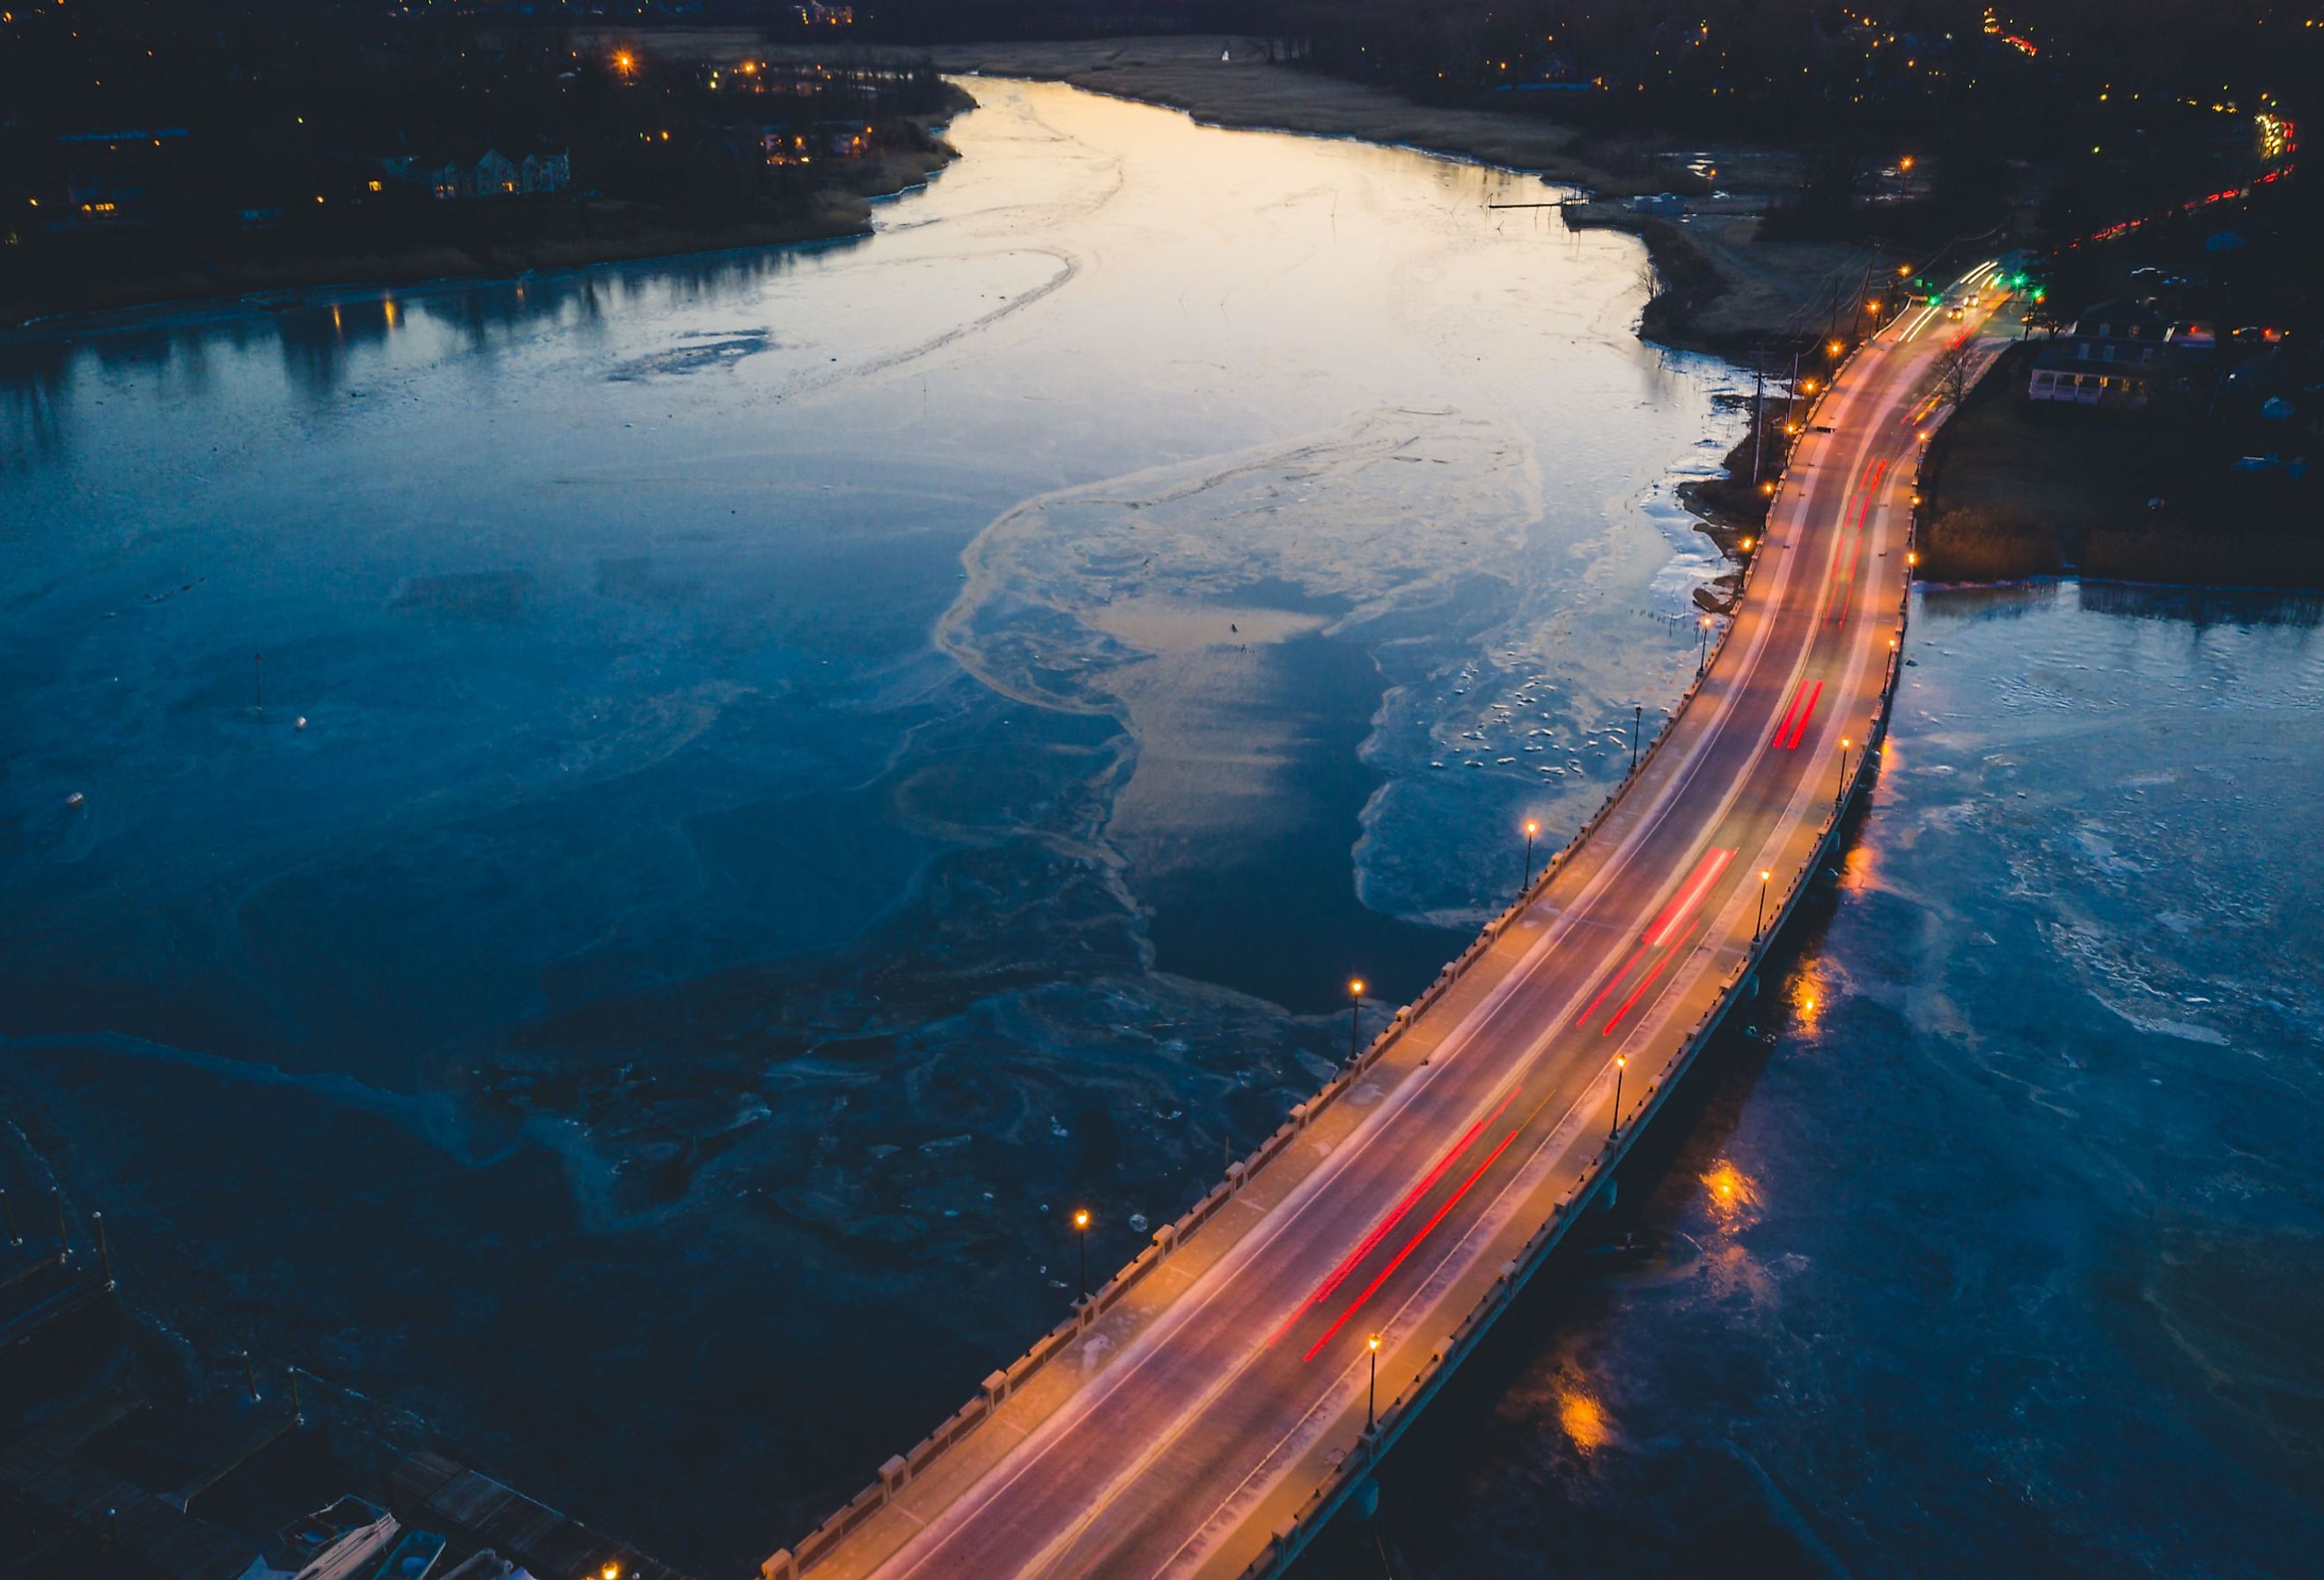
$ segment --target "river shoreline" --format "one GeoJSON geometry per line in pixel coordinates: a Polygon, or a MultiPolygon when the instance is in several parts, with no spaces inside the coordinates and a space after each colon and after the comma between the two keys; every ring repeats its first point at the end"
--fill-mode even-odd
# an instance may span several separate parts
{"type": "MultiPolygon", "coordinates": [[[[1536,175],[1545,182],[1608,199],[1692,187],[1688,171],[1671,169],[1660,143],[1592,135],[1540,115],[1496,109],[1430,107],[1379,88],[1266,61],[1261,41],[1143,38],[961,45],[936,51],[937,67],[958,79],[983,75],[1059,81],[1089,91],[1182,111],[1201,125],[1357,140],[1536,175]]],[[[1800,308],[1843,249],[1820,244],[1757,242],[1756,218],[1747,214],[1691,216],[1683,223],[1594,201],[1568,211],[1568,224],[1633,234],[1646,245],[1654,273],[1654,287],[1637,329],[1642,339],[1741,360],[1761,341],[1788,337],[1800,308]]],[[[1744,164],[1766,156],[1766,150],[1729,149],[1719,158],[1744,164]]]]}
{"type": "MultiPolygon", "coordinates": [[[[949,116],[915,120],[927,142],[924,148],[892,151],[864,160],[844,183],[812,192],[794,215],[703,224],[685,217],[638,214],[633,205],[587,199],[558,216],[580,215],[585,227],[611,226],[611,234],[584,236],[536,234],[469,244],[430,240],[351,252],[337,248],[209,267],[174,268],[107,282],[70,299],[0,303],[0,332],[81,328],[119,312],[244,305],[273,307],[330,291],[366,292],[439,283],[504,281],[532,273],[729,252],[859,240],[872,235],[872,206],[924,187],[959,156],[940,134],[949,116]]],[[[962,93],[953,114],[974,107],[974,100],[962,93]]]]}

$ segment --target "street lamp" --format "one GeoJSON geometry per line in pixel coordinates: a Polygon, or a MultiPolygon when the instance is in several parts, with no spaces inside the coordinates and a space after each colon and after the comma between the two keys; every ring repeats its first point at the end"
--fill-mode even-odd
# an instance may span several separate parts
{"type": "Polygon", "coordinates": [[[1351,1000],[1350,1062],[1353,1061],[1357,1056],[1359,1042],[1359,1022],[1360,1001],[1366,984],[1361,978],[1351,978],[1348,985],[1351,1000]]]}
{"type": "Polygon", "coordinates": [[[1704,614],[1700,619],[1701,648],[1698,669],[1698,679],[1707,672],[1708,656],[1708,635],[1712,624],[1711,616],[1704,614]]]}
{"type": "Polygon", "coordinates": [[[1531,885],[1531,863],[1534,843],[1539,830],[1537,820],[1527,818],[1522,827],[1526,840],[1524,877],[1520,890],[1521,896],[1531,885]]]}
{"type": "Polygon", "coordinates": [[[1764,929],[1764,912],[1768,883],[1771,878],[1771,871],[1762,869],[1762,886],[1759,895],[1757,915],[1755,919],[1755,943],[1762,937],[1764,929]]]}
{"type": "Polygon", "coordinates": [[[1079,1280],[1082,1301],[1086,1302],[1089,1297],[1087,1269],[1087,1255],[1088,1232],[1091,1223],[1091,1214],[1085,1207],[1074,1212],[1072,1223],[1076,1233],[1079,1253],[1079,1280]]]}
{"type": "Polygon", "coordinates": [[[1377,1373],[1378,1354],[1382,1342],[1379,1335],[1376,1333],[1370,1335],[1368,1342],[1370,1356],[1370,1385],[1368,1401],[1367,1437],[1370,1436],[1376,1429],[1377,1373]]]}
{"type": "Polygon", "coordinates": [[[1627,1066],[1627,1057],[1618,1053],[1616,1058],[1616,1084],[1614,1093],[1613,1112],[1608,1139],[1611,1141],[1617,1137],[1619,1132],[1620,1101],[1623,1075],[1627,1066]]]}
{"type": "Polygon", "coordinates": [[[1630,759],[1630,770],[1634,773],[1637,765],[1643,708],[1641,705],[1634,705],[1634,721],[1630,759]]]}
{"type": "Polygon", "coordinates": [[[1840,745],[1840,773],[1835,793],[1835,813],[1837,813],[1843,799],[1847,780],[1848,755],[1853,743],[1849,737],[1842,737],[1840,745]]]}

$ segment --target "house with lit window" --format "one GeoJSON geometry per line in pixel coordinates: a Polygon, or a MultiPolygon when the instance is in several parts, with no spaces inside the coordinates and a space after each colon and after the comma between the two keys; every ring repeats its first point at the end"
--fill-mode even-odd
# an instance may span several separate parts
{"type": "Polygon", "coordinates": [[[2026,393],[2032,401],[2081,405],[2144,408],[2163,379],[2163,360],[2172,326],[2170,319],[2149,302],[2117,298],[2089,307],[2076,319],[2070,332],[2045,344],[2034,358],[2026,393]]]}
{"type": "Polygon", "coordinates": [[[569,152],[543,144],[514,157],[499,147],[486,147],[478,152],[420,162],[380,161],[379,169],[394,179],[416,182],[439,201],[552,194],[570,190],[569,152]]]}
{"type": "Polygon", "coordinates": [[[527,195],[545,195],[567,191],[570,187],[569,153],[564,150],[549,150],[544,148],[527,152],[519,163],[521,190],[527,195]]]}

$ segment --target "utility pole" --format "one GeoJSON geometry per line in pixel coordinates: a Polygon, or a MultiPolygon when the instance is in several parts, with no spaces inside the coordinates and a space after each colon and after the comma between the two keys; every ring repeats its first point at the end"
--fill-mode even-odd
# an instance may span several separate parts
{"type": "Polygon", "coordinates": [[[1762,454],[1765,436],[1764,392],[1764,341],[1755,350],[1755,379],[1752,408],[1754,436],[1752,484],[1756,489],[1762,477],[1762,454]]]}

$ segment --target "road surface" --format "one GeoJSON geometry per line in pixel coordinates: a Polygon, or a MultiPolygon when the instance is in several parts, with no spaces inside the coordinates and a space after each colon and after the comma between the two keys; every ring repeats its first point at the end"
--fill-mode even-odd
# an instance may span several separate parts
{"type": "Polygon", "coordinates": [[[1843,781],[1875,733],[1890,654],[1901,638],[1911,492],[1941,356],[1990,310],[1954,324],[1941,309],[1908,312],[1855,354],[1802,436],[1740,606],[1706,679],[1621,799],[1445,993],[1215,1216],[972,1430],[908,1473],[900,1459],[838,1537],[801,1545],[799,1573],[838,1580],[1065,1580],[1238,1575],[1296,1545],[1288,1520],[1365,1460],[1376,1334],[1379,1403],[1395,1402],[1446,1353],[1450,1335],[1537,1246],[1544,1225],[1615,1159],[1617,1077],[1628,1125],[1674,1076],[1694,1027],[1729,989],[1760,930],[1815,863],[1843,781]]]}

